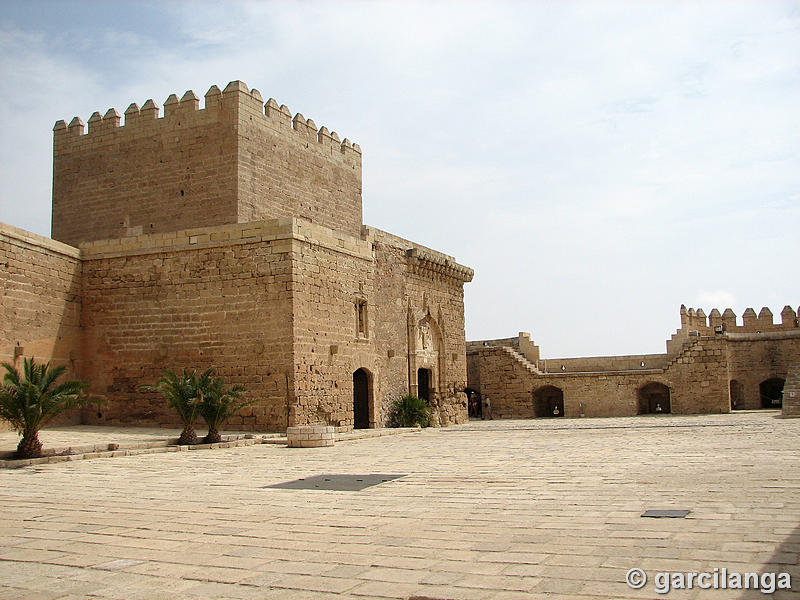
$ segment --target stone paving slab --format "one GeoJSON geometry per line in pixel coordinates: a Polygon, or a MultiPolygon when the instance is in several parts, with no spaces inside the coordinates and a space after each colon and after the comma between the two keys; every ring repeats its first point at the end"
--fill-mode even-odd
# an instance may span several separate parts
{"type": "MultiPolygon", "coordinates": [[[[42,457],[22,460],[14,458],[19,437],[13,431],[0,432],[0,468],[20,468],[36,465],[100,458],[109,458],[166,452],[226,448],[259,444],[287,444],[287,437],[279,433],[230,432],[223,434],[223,442],[177,446],[181,431],[157,428],[100,426],[67,426],[40,431],[40,436],[43,446],[42,457]]],[[[367,438],[421,432],[415,428],[393,428],[358,430],[334,434],[336,441],[352,441],[367,438]]],[[[202,438],[206,432],[198,429],[198,437],[202,438]]]]}
{"type": "MultiPolygon", "coordinates": [[[[148,442],[164,442],[180,437],[181,428],[120,427],[80,425],[46,428],[40,431],[40,440],[45,448],[56,447],[67,447],[77,445],[106,444],[113,442],[125,444],[148,442]]],[[[14,451],[19,441],[19,435],[12,431],[0,431],[0,451],[14,451]]],[[[205,434],[204,430],[199,430],[198,435],[205,434]]]]}
{"type": "Polygon", "coordinates": [[[674,417],[636,420],[557,420],[475,422],[453,428],[362,439],[328,448],[296,449],[270,444],[230,448],[222,452],[177,452],[55,464],[0,471],[0,599],[157,598],[342,598],[523,599],[674,598],[797,598],[799,593],[693,589],[657,594],[651,580],[662,571],[784,571],[791,574],[796,591],[800,582],[800,421],[778,419],[768,412],[700,417],[674,417]],[[264,486],[325,473],[407,473],[405,477],[357,492],[273,489],[264,486]],[[623,580],[631,567],[643,568],[651,578],[643,590],[632,590],[623,580]],[[645,509],[691,509],[685,519],[641,518],[645,509]]]}

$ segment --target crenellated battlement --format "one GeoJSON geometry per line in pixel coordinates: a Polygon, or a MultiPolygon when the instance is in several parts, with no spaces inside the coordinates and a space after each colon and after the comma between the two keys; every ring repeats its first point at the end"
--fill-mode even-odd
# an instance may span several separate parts
{"type": "Polygon", "coordinates": [[[272,98],[265,102],[260,92],[234,80],[222,90],[213,84],[202,99],[193,91],[169,95],[161,108],[152,98],[140,105],[132,102],[122,114],[116,109],[93,113],[86,123],[79,117],[54,124],[53,237],[68,244],[182,230],[189,228],[296,217],[358,238],[362,224],[361,177],[361,147],[299,113],[295,114],[272,98]]]}
{"type": "Polygon", "coordinates": [[[94,112],[88,120],[88,129],[81,117],[75,116],[68,125],[64,120],[58,120],[53,127],[55,147],[60,150],[68,152],[70,145],[83,144],[100,136],[133,134],[152,135],[154,127],[168,129],[187,128],[207,125],[211,121],[229,118],[241,110],[262,117],[258,123],[277,133],[285,133],[289,138],[313,148],[315,144],[320,151],[329,156],[360,164],[361,152],[360,146],[346,138],[342,141],[336,131],[331,131],[324,125],[318,128],[312,119],[307,119],[299,112],[292,117],[290,109],[271,98],[265,104],[258,89],[250,90],[242,81],[232,81],[221,91],[218,86],[212,85],[204,96],[204,106],[200,108],[200,99],[194,91],[188,89],[180,99],[173,93],[164,102],[162,115],[160,106],[152,99],[148,99],[140,109],[138,103],[131,103],[122,115],[114,108],[109,108],[104,115],[94,112]]]}
{"type": "Polygon", "coordinates": [[[800,307],[796,310],[787,304],[780,312],[781,322],[775,324],[773,312],[767,307],[763,307],[757,315],[753,308],[748,308],[743,312],[741,326],[737,321],[737,317],[731,308],[727,308],[721,313],[718,308],[713,308],[707,317],[702,308],[687,308],[683,304],[680,309],[681,327],[678,333],[698,331],[700,335],[709,335],[727,333],[755,333],[780,330],[795,329],[800,327],[800,307]]]}

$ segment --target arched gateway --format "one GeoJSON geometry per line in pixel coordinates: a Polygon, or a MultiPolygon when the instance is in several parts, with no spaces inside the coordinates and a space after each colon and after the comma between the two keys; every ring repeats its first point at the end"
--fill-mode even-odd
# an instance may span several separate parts
{"type": "Polygon", "coordinates": [[[773,377],[760,383],[759,388],[762,408],[782,408],[782,403],[783,388],[785,383],[784,379],[777,377],[773,377]]]}
{"type": "Polygon", "coordinates": [[[639,399],[638,414],[667,414],[671,412],[670,392],[669,387],[661,383],[655,382],[650,382],[639,389],[639,399]]]}
{"type": "Polygon", "coordinates": [[[563,390],[551,385],[539,388],[533,393],[534,411],[534,417],[564,417],[564,399],[563,390]]]}

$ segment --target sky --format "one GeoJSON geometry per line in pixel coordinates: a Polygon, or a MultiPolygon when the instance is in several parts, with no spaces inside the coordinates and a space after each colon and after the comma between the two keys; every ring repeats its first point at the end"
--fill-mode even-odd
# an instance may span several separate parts
{"type": "Polygon", "coordinates": [[[50,235],[53,123],[129,105],[194,90],[198,95],[236,79],[362,146],[364,222],[448,254],[475,270],[474,281],[465,286],[466,339],[509,337],[528,330],[545,358],[665,352],[664,342],[679,326],[679,305],[734,310],[740,317],[746,307],[769,306],[777,318],[784,305],[800,306],[800,1],[538,2],[234,2],[0,1],[0,221],[44,235],[50,235]]]}

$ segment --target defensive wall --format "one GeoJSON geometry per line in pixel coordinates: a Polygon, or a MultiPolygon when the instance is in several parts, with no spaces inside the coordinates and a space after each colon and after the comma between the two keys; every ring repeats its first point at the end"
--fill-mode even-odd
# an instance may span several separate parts
{"type": "Polygon", "coordinates": [[[53,240],[0,224],[4,332],[0,338],[0,354],[18,365],[23,355],[67,365],[70,375],[92,381],[92,392],[108,401],[99,411],[83,411],[82,422],[176,424],[162,400],[139,390],[139,383],[155,381],[163,369],[215,367],[229,382],[242,384],[260,401],[230,423],[241,429],[283,429],[290,425],[327,424],[343,429],[386,424],[389,404],[406,391],[427,397],[438,425],[466,420],[465,386],[492,397],[495,417],[623,415],[647,412],[703,413],[764,406],[787,381],[794,392],[800,359],[798,311],[786,306],[777,325],[770,310],[746,310],[740,325],[732,311],[681,309],[681,328],[668,340],[665,354],[543,359],[529,335],[464,344],[463,286],[474,274],[453,258],[362,224],[360,147],[271,99],[264,103],[260,93],[235,80],[222,90],[213,85],[205,95],[203,109],[195,92],[168,96],[163,113],[153,100],[130,105],[122,116],[116,109],[93,113],[87,126],[77,117],[54,124],[53,240]]]}
{"type": "Polygon", "coordinates": [[[9,359],[33,353],[38,359],[68,362],[72,375],[92,382],[91,392],[106,401],[99,410],[86,410],[70,419],[89,424],[177,425],[177,419],[157,394],[139,391],[139,385],[156,381],[164,369],[214,367],[228,382],[242,384],[259,402],[232,419],[230,427],[255,430],[283,430],[289,425],[328,423],[345,430],[353,427],[353,371],[363,367],[370,375],[370,426],[386,425],[390,403],[415,386],[417,362],[437,375],[432,402],[438,425],[464,421],[466,374],[464,338],[463,284],[473,273],[448,256],[367,226],[359,239],[292,217],[268,221],[225,225],[83,243],[78,249],[4,225],[1,239],[10,277],[4,278],[3,318],[10,324],[4,331],[3,352],[9,359]],[[436,322],[435,348],[415,348],[419,322],[436,322]],[[362,301],[367,307],[366,328],[360,332],[356,310],[362,301]]]}
{"type": "Polygon", "coordinates": [[[493,417],[520,418],[538,416],[552,416],[552,402],[549,409],[536,399],[541,396],[560,397],[564,406],[558,414],[569,416],[621,416],[648,413],[647,395],[653,392],[666,394],[667,402],[658,407],[666,412],[684,414],[728,412],[732,409],[753,409],[765,407],[763,383],[772,380],[785,381],[792,365],[800,364],[800,331],[797,311],[788,306],[781,311],[781,323],[774,323],[772,312],[764,307],[757,316],[753,309],[746,309],[741,325],[730,308],[721,313],[716,308],[706,317],[702,309],[687,309],[681,306],[681,328],[668,340],[666,353],[624,356],[541,359],[539,348],[530,341],[530,334],[521,331],[518,337],[467,342],[468,388],[484,395],[490,395],[493,417]]]}
{"type": "Polygon", "coordinates": [[[292,117],[288,108],[272,99],[264,103],[258,90],[249,90],[243,82],[233,81],[222,91],[213,85],[205,95],[203,109],[195,92],[187,91],[180,100],[173,94],[164,102],[163,113],[151,98],[141,108],[133,102],[122,115],[112,107],[102,116],[97,111],[88,119],[88,129],[78,116],[67,125],[62,119],[54,127],[52,238],[76,246],[81,242],[293,216],[359,237],[362,223],[360,147],[298,114],[292,117]]]}
{"type": "Polygon", "coordinates": [[[296,229],[292,218],[259,223],[236,224],[86,243],[81,245],[84,278],[83,319],[86,353],[93,358],[81,375],[92,384],[92,390],[106,398],[107,404],[101,412],[88,415],[87,423],[140,424],[175,424],[175,418],[159,394],[139,392],[138,385],[155,382],[165,369],[195,368],[199,370],[214,366],[216,373],[231,383],[241,384],[260,401],[230,423],[239,430],[286,427],[288,406],[293,397],[291,280],[293,235],[296,229]]]}
{"type": "MultiPolygon", "coordinates": [[[[0,321],[3,325],[0,335],[0,361],[15,365],[22,369],[22,357],[34,357],[38,363],[50,361],[55,365],[66,365],[68,375],[75,376],[82,368],[82,353],[80,319],[82,304],[81,267],[79,250],[64,244],[0,222],[0,285],[3,289],[0,307],[0,321]]],[[[77,422],[79,418],[76,412],[67,416],[60,422],[77,422]]],[[[0,378],[6,373],[3,368],[0,378]]],[[[0,427],[5,427],[4,422],[0,422],[0,427]]]]}
{"type": "Polygon", "coordinates": [[[783,408],[782,412],[784,417],[791,418],[800,418],[800,364],[794,364],[790,370],[785,382],[783,400],[783,408]]]}
{"type": "Polygon", "coordinates": [[[467,418],[463,286],[474,273],[446,255],[362,224],[360,147],[283,106],[236,80],[222,90],[213,85],[205,95],[203,108],[195,92],[169,96],[162,112],[154,101],[130,105],[123,115],[114,109],[91,115],[87,128],[79,117],[54,124],[53,241],[5,227],[2,248],[8,256],[1,318],[10,323],[4,334],[2,351],[11,357],[31,354],[69,363],[72,375],[91,382],[91,393],[107,401],[99,410],[84,410],[81,419],[87,423],[176,425],[178,421],[156,394],[140,391],[140,384],[154,382],[164,370],[213,367],[227,382],[242,384],[257,401],[228,424],[238,429],[281,430],[293,425],[326,424],[342,429],[386,425],[391,402],[408,392],[426,395],[438,426],[461,422],[467,418]]]}

